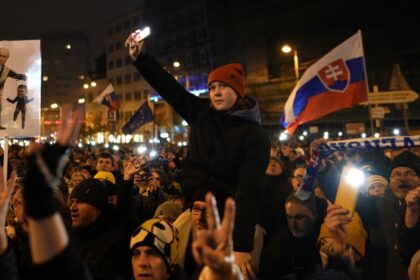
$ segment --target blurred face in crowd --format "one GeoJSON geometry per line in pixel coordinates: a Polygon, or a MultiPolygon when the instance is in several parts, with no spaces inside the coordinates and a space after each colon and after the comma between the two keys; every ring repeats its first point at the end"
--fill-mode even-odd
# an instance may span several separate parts
{"type": "Polygon", "coordinates": [[[176,156],[174,152],[170,151],[168,151],[166,155],[166,157],[168,161],[172,161],[176,159],[176,156]]]}
{"type": "Polygon", "coordinates": [[[132,254],[131,260],[133,275],[134,279],[139,280],[147,279],[154,280],[164,280],[168,279],[170,275],[169,275],[167,267],[163,258],[154,248],[147,246],[139,246],[133,249],[132,254]]]}
{"type": "Polygon", "coordinates": [[[78,162],[83,162],[85,161],[85,157],[83,153],[81,152],[75,152],[73,155],[74,160],[78,162]]]}
{"type": "Polygon", "coordinates": [[[121,158],[122,157],[118,154],[113,154],[112,157],[113,157],[113,161],[115,164],[113,166],[112,170],[114,171],[118,171],[119,166],[119,162],[121,158]]]}
{"type": "Polygon", "coordinates": [[[78,166],[74,165],[72,165],[67,168],[67,173],[70,178],[72,177],[74,173],[78,171],[78,166]]]}
{"type": "Polygon", "coordinates": [[[273,176],[277,176],[281,174],[283,170],[282,169],[281,164],[275,159],[270,159],[269,164],[266,170],[266,175],[273,176]]]}
{"type": "Polygon", "coordinates": [[[301,185],[302,180],[306,173],[306,168],[304,167],[299,167],[295,169],[292,175],[291,182],[292,186],[294,190],[295,191],[299,190],[298,189],[301,185]]]}
{"type": "Polygon", "coordinates": [[[283,156],[288,157],[290,156],[292,150],[291,149],[289,145],[285,144],[281,145],[281,152],[283,156]]]}
{"type": "Polygon", "coordinates": [[[78,173],[74,173],[72,177],[72,186],[74,187],[78,185],[78,184],[84,180],[85,180],[85,178],[81,173],[77,172],[78,173]]]}
{"type": "Polygon", "coordinates": [[[401,199],[405,198],[406,194],[412,189],[420,185],[420,179],[414,170],[408,167],[396,167],[391,171],[390,178],[390,185],[391,189],[395,196],[401,199]]]}
{"type": "Polygon", "coordinates": [[[100,171],[112,172],[113,168],[112,158],[98,158],[96,166],[96,170],[99,172],[100,171]]]}
{"type": "Polygon", "coordinates": [[[168,168],[169,170],[173,170],[176,169],[176,163],[173,161],[169,161],[168,164],[168,168]]]}
{"type": "Polygon", "coordinates": [[[236,104],[238,97],[235,91],[230,87],[224,83],[218,82],[214,82],[210,84],[209,88],[210,100],[213,108],[218,111],[227,111],[229,110],[236,104]]]}
{"type": "Polygon", "coordinates": [[[152,171],[149,180],[149,187],[152,187],[153,189],[157,189],[161,188],[160,176],[158,172],[152,171]]]}
{"type": "Polygon", "coordinates": [[[386,189],[387,185],[385,185],[381,183],[373,183],[368,190],[368,196],[384,197],[385,189],[386,189]]]}
{"type": "Polygon", "coordinates": [[[0,66],[4,66],[7,61],[9,57],[9,50],[6,48],[0,48],[0,66]]]}
{"type": "Polygon", "coordinates": [[[17,222],[22,224],[25,222],[24,207],[24,202],[21,188],[18,188],[13,195],[11,200],[11,204],[10,206],[17,220],[17,222]]]}
{"type": "Polygon", "coordinates": [[[86,165],[93,167],[92,168],[92,170],[95,166],[95,160],[92,158],[88,157],[86,161],[86,165]]]}
{"type": "Polygon", "coordinates": [[[87,203],[81,202],[76,199],[71,199],[70,210],[71,213],[72,227],[77,228],[83,228],[88,226],[93,223],[97,219],[101,212],[100,210],[99,210],[95,207],[87,203]]]}
{"type": "Polygon", "coordinates": [[[289,202],[285,205],[287,217],[288,227],[290,231],[294,237],[299,238],[305,237],[309,235],[314,231],[316,218],[312,212],[308,208],[303,205],[297,203],[289,202]]]}
{"type": "Polygon", "coordinates": [[[278,155],[278,151],[276,147],[271,147],[270,154],[271,157],[277,157],[278,155]]]}
{"type": "Polygon", "coordinates": [[[192,210],[192,223],[193,235],[194,235],[199,231],[205,230],[208,227],[206,219],[206,203],[203,201],[196,201],[193,203],[192,210]]]}

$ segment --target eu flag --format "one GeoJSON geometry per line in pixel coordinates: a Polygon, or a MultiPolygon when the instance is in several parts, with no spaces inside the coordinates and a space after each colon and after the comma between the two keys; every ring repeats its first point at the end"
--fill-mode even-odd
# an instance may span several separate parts
{"type": "Polygon", "coordinates": [[[124,134],[130,134],[134,132],[135,130],[139,128],[145,124],[150,122],[154,120],[152,111],[148,105],[147,101],[140,106],[140,107],[128,122],[123,126],[122,130],[124,134]]]}

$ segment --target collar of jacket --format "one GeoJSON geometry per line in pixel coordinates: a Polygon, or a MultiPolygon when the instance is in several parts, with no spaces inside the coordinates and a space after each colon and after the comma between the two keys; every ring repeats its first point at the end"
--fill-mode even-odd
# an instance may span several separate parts
{"type": "Polygon", "coordinates": [[[236,110],[227,112],[223,112],[212,109],[216,116],[224,117],[229,116],[236,117],[240,118],[259,123],[261,123],[261,117],[259,108],[258,103],[254,98],[249,96],[245,96],[246,102],[246,104],[248,104],[247,108],[240,110],[236,110]]]}

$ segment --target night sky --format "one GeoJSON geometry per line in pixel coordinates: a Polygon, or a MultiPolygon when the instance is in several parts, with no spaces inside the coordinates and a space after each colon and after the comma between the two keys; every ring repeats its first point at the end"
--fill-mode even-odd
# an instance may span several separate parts
{"type": "Polygon", "coordinates": [[[2,15],[0,18],[0,24],[2,28],[0,31],[0,40],[12,40],[35,39],[39,38],[42,32],[54,32],[77,31],[86,32],[90,40],[91,52],[91,56],[93,59],[100,54],[103,49],[106,32],[106,23],[114,18],[124,14],[137,7],[142,3],[142,0],[1,0],[1,7],[2,15]]]}

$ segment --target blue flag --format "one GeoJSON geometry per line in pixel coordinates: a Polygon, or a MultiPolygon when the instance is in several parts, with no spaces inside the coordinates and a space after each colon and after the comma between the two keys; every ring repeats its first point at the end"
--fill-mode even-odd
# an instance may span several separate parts
{"type": "Polygon", "coordinates": [[[139,128],[145,124],[150,122],[154,120],[152,111],[148,105],[147,101],[146,100],[127,123],[123,126],[122,130],[124,134],[130,134],[134,132],[135,130],[139,128]]]}

